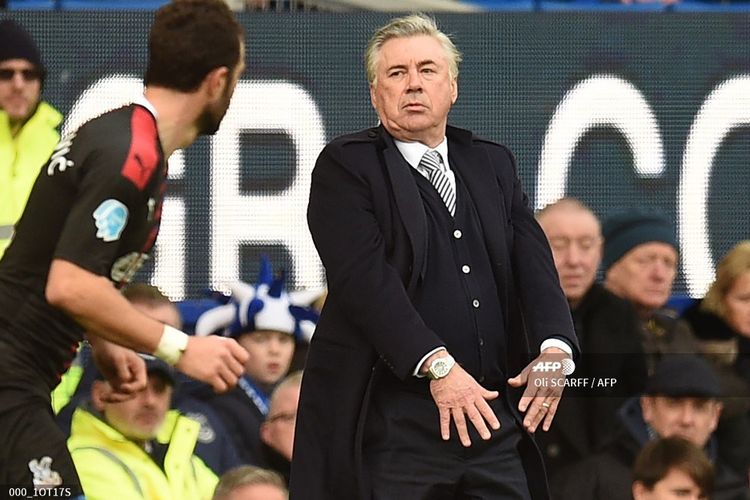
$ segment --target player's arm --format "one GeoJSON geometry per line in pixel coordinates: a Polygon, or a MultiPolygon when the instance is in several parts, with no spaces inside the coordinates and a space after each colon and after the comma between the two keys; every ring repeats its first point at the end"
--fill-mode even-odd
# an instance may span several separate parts
{"type": "Polygon", "coordinates": [[[115,288],[107,278],[93,273],[68,261],[59,258],[52,260],[45,293],[48,302],[73,318],[92,335],[138,351],[153,353],[192,377],[210,384],[218,391],[223,391],[235,385],[244,369],[243,365],[247,358],[247,352],[232,339],[217,337],[198,338],[189,336],[146,316],[130,304],[115,288]]]}

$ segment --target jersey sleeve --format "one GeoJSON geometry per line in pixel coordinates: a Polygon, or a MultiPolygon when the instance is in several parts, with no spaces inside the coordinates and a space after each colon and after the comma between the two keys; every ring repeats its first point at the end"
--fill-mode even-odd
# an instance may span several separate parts
{"type": "Polygon", "coordinates": [[[71,208],[66,220],[53,257],[68,261],[96,274],[109,277],[111,267],[114,261],[128,251],[138,251],[142,242],[133,244],[133,233],[139,231],[138,221],[145,219],[146,198],[142,191],[129,179],[123,175],[124,167],[128,155],[115,148],[107,149],[103,148],[91,154],[81,174],[77,189],[76,199],[71,208]]]}

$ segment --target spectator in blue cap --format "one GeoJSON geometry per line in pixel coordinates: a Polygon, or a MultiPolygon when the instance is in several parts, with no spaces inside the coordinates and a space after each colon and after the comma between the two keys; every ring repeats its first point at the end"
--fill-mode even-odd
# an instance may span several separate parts
{"type": "Polygon", "coordinates": [[[678,271],[679,248],[673,224],[661,214],[640,209],[629,209],[612,215],[603,221],[602,229],[604,244],[602,264],[605,276],[605,286],[614,294],[632,303],[642,322],[642,342],[650,374],[663,353],[694,353],[699,351],[699,346],[688,324],[678,319],[676,313],[664,307],[672,293],[672,287],[678,271]]]}

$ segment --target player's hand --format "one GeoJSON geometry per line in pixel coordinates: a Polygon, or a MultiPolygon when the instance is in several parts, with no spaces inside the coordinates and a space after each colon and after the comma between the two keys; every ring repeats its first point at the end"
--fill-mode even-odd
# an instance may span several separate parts
{"type": "Polygon", "coordinates": [[[549,430],[557,410],[563,391],[565,377],[561,368],[554,371],[535,371],[533,367],[539,363],[544,363],[540,366],[552,366],[546,363],[560,362],[565,358],[569,358],[568,354],[556,347],[551,347],[546,349],[535,359],[524,368],[518,376],[508,379],[509,386],[518,387],[526,386],[517,409],[522,413],[526,412],[523,423],[524,426],[529,433],[534,433],[539,425],[543,422],[542,428],[545,432],[549,430]],[[552,383],[553,378],[556,382],[552,383]]]}
{"type": "Polygon", "coordinates": [[[134,351],[101,338],[90,335],[89,340],[92,347],[92,353],[96,364],[102,374],[109,383],[111,390],[106,393],[105,400],[110,403],[122,402],[132,398],[139,392],[145,389],[147,385],[147,373],[144,360],[134,351]]]}
{"type": "Polygon", "coordinates": [[[244,372],[244,365],[248,358],[248,352],[233,339],[219,336],[197,337],[190,336],[186,349],[175,366],[188,376],[211,385],[216,392],[224,392],[234,387],[237,383],[239,378],[244,372]]]}
{"type": "Polygon", "coordinates": [[[430,381],[430,391],[439,411],[441,435],[444,441],[450,439],[450,427],[451,419],[455,424],[459,438],[463,446],[467,447],[471,446],[466,417],[476,429],[482,439],[487,440],[492,436],[488,426],[495,430],[500,429],[500,422],[487,402],[498,397],[499,393],[495,391],[489,391],[482,386],[458,364],[455,364],[447,376],[441,379],[430,381]]]}

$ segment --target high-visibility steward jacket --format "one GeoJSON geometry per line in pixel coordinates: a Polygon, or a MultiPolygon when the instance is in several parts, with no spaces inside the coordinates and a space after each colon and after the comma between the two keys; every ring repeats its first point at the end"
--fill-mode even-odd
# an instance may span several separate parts
{"type": "Polygon", "coordinates": [[[68,446],[74,461],[87,500],[198,500],[210,500],[219,478],[193,453],[201,424],[173,410],[169,410],[157,437],[157,442],[169,444],[164,461],[164,470],[138,445],[82,407],[76,410],[73,416],[68,446]]]}
{"type": "Polygon", "coordinates": [[[41,102],[32,116],[23,126],[14,138],[11,134],[9,116],[0,109],[0,257],[9,243],[13,226],[22,213],[33,185],[40,171],[52,154],[60,138],[57,128],[64,118],[59,112],[46,102],[41,102]]]}

